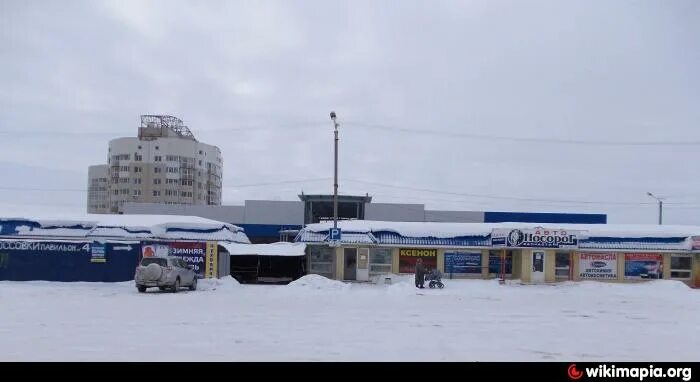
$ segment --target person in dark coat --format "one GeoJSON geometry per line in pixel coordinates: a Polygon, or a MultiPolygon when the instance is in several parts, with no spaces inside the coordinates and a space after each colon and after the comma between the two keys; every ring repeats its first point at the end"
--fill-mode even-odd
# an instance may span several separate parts
{"type": "Polygon", "coordinates": [[[416,263],[415,270],[415,284],[417,288],[424,288],[425,271],[425,267],[421,258],[418,258],[416,263]]]}

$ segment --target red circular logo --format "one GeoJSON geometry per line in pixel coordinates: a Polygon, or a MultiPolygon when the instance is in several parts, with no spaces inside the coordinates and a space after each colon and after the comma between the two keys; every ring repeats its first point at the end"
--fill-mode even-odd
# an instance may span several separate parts
{"type": "Polygon", "coordinates": [[[568,369],[568,374],[569,378],[574,379],[572,380],[577,380],[581,378],[582,378],[583,374],[584,373],[576,369],[576,364],[571,364],[568,369]]]}

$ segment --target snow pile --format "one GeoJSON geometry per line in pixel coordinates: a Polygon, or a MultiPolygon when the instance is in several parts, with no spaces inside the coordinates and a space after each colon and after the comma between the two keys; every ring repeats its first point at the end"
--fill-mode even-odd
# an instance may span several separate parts
{"type": "Polygon", "coordinates": [[[215,291],[213,290],[228,291],[235,290],[241,287],[241,285],[236,279],[231,276],[227,276],[219,279],[200,279],[198,282],[197,289],[204,291],[215,291]]]}
{"type": "Polygon", "coordinates": [[[332,280],[320,275],[311,274],[302,277],[288,284],[285,288],[300,290],[335,290],[344,291],[349,289],[351,285],[336,280],[332,280]]]}

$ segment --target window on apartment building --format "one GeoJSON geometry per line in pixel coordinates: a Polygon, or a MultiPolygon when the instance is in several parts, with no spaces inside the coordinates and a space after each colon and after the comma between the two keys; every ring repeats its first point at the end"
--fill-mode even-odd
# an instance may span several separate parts
{"type": "Polygon", "coordinates": [[[138,149],[141,150],[142,148],[141,144],[140,146],[139,144],[138,149]]]}
{"type": "Polygon", "coordinates": [[[154,159],[155,162],[161,162],[162,158],[161,156],[155,156],[154,159]]]}
{"type": "Polygon", "coordinates": [[[121,192],[121,194],[126,195],[130,194],[129,193],[129,189],[122,189],[121,192]]]}
{"type": "Polygon", "coordinates": [[[156,167],[155,169],[154,167],[154,173],[161,173],[161,169],[162,170],[160,167],[156,167]]]}
{"type": "Polygon", "coordinates": [[[682,279],[690,279],[692,272],[692,258],[690,255],[680,254],[671,254],[671,278],[682,279]]]}
{"type": "Polygon", "coordinates": [[[112,190],[114,191],[112,192],[114,195],[118,195],[119,194],[119,190],[118,189],[114,189],[116,190],[112,190]]]}
{"type": "Polygon", "coordinates": [[[160,196],[160,191],[156,190],[155,189],[152,193],[153,196],[156,197],[160,196]]]}
{"type": "Polygon", "coordinates": [[[142,183],[142,179],[140,178],[135,178],[134,180],[134,184],[140,184],[142,183]]]}
{"type": "Polygon", "coordinates": [[[192,186],[193,184],[193,180],[182,180],[182,185],[185,186],[192,186]]]}
{"type": "Polygon", "coordinates": [[[159,146],[155,146],[155,150],[159,150],[159,146]]]}
{"type": "Polygon", "coordinates": [[[142,161],[143,158],[142,155],[140,155],[136,153],[135,154],[135,161],[142,161]]]}
{"type": "Polygon", "coordinates": [[[137,189],[133,190],[133,195],[136,196],[140,196],[141,194],[141,190],[137,189]]]}
{"type": "Polygon", "coordinates": [[[157,185],[160,184],[161,184],[161,179],[159,178],[154,178],[153,180],[153,184],[157,185]]]}
{"type": "Polygon", "coordinates": [[[142,172],[142,168],[138,166],[134,166],[134,172],[137,173],[142,172]]]}
{"type": "Polygon", "coordinates": [[[203,153],[203,151],[201,150],[199,150],[199,155],[202,155],[203,153]]]}

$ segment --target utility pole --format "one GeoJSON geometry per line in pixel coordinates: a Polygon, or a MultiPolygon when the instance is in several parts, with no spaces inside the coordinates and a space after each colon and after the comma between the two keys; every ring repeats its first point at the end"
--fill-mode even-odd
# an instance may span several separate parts
{"type": "Polygon", "coordinates": [[[333,201],[334,217],[334,229],[338,228],[337,227],[338,209],[338,127],[339,125],[336,120],[336,113],[333,111],[330,112],[330,117],[333,122],[334,126],[334,139],[335,143],[334,156],[334,197],[333,201]]]}

